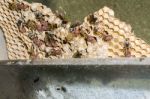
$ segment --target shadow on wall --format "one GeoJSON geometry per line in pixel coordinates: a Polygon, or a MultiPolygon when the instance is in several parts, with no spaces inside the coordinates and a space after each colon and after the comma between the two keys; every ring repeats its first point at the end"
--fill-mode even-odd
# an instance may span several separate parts
{"type": "Polygon", "coordinates": [[[7,50],[6,45],[5,37],[4,36],[2,29],[0,29],[0,60],[8,60],[7,50]]]}

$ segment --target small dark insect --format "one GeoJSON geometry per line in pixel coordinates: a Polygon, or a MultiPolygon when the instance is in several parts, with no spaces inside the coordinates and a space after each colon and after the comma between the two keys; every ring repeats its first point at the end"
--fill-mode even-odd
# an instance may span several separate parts
{"type": "Polygon", "coordinates": [[[81,25],[81,22],[79,21],[74,22],[76,23],[71,24],[70,28],[74,28],[81,25]]]}
{"type": "Polygon", "coordinates": [[[81,28],[79,27],[75,27],[73,31],[71,32],[73,33],[75,37],[79,36],[81,32],[81,28]]]}
{"type": "Polygon", "coordinates": [[[46,43],[46,46],[51,47],[55,47],[53,48],[58,47],[56,40],[52,39],[51,40],[47,40],[49,41],[44,43],[46,43]]]}
{"type": "Polygon", "coordinates": [[[125,57],[131,57],[131,46],[129,42],[129,39],[126,39],[124,43],[124,48],[123,49],[125,57]]]}
{"type": "Polygon", "coordinates": [[[70,32],[72,32],[76,38],[79,34],[80,36],[81,30],[81,26],[80,28],[81,23],[77,21],[77,22],[71,25],[70,28],[70,32]]]}
{"type": "Polygon", "coordinates": [[[28,53],[29,53],[31,59],[34,59],[38,58],[39,53],[35,53],[34,51],[34,47],[32,46],[28,53]]]}
{"type": "Polygon", "coordinates": [[[22,19],[19,19],[17,23],[17,25],[18,27],[22,25],[24,22],[22,19]]]}
{"type": "Polygon", "coordinates": [[[125,57],[131,57],[131,53],[130,48],[129,50],[128,48],[124,50],[124,53],[125,57]]]}
{"type": "Polygon", "coordinates": [[[35,12],[36,19],[40,20],[44,20],[43,17],[45,16],[40,12],[35,12]]]}
{"type": "Polygon", "coordinates": [[[57,24],[48,24],[48,30],[51,31],[57,28],[58,28],[57,24]]]}
{"type": "Polygon", "coordinates": [[[91,24],[95,24],[96,20],[97,22],[97,18],[95,18],[95,16],[92,14],[87,17],[87,21],[91,24]]]}
{"type": "Polygon", "coordinates": [[[56,12],[56,16],[60,18],[62,21],[64,18],[63,14],[56,12]]]}
{"type": "Polygon", "coordinates": [[[51,54],[53,56],[61,55],[62,53],[61,49],[52,49],[51,54]]]}
{"type": "Polygon", "coordinates": [[[29,8],[29,5],[23,4],[25,3],[14,2],[9,4],[9,9],[12,10],[25,10],[29,8]]]}
{"type": "Polygon", "coordinates": [[[63,86],[62,85],[61,89],[63,92],[67,92],[67,89],[63,86]]]}
{"type": "Polygon", "coordinates": [[[66,39],[62,41],[63,44],[67,44],[67,42],[68,44],[67,39],[66,39]]]}
{"type": "Polygon", "coordinates": [[[19,21],[18,19],[17,25],[19,29],[19,32],[24,33],[26,32],[25,25],[24,21],[21,19],[19,21]]]}
{"type": "Polygon", "coordinates": [[[96,37],[88,35],[86,38],[87,42],[95,43],[97,41],[96,38],[96,37]]]}
{"type": "Polygon", "coordinates": [[[28,35],[29,38],[32,39],[36,37],[36,33],[33,32],[29,32],[28,35]]]}
{"type": "Polygon", "coordinates": [[[26,26],[28,29],[35,30],[37,29],[37,25],[35,21],[31,20],[27,20],[29,21],[26,23],[26,26]]]}
{"type": "Polygon", "coordinates": [[[17,10],[25,10],[29,8],[29,5],[27,5],[23,3],[17,3],[17,10]]]}
{"type": "Polygon", "coordinates": [[[9,4],[9,9],[12,10],[17,10],[17,3],[15,2],[9,4]]]}
{"type": "Polygon", "coordinates": [[[98,29],[95,27],[93,27],[93,31],[94,33],[98,32],[98,29]]]}
{"type": "Polygon", "coordinates": [[[63,19],[62,22],[62,24],[67,24],[69,22],[65,19],[63,19]]]}
{"type": "Polygon", "coordinates": [[[36,83],[41,79],[38,77],[36,78],[35,78],[33,82],[36,83]]]}
{"type": "Polygon", "coordinates": [[[47,31],[48,29],[48,22],[43,20],[39,22],[41,23],[40,24],[38,28],[37,29],[37,30],[42,32],[43,31],[47,31]]]}
{"type": "Polygon", "coordinates": [[[64,92],[67,92],[67,89],[63,86],[61,87],[56,88],[56,90],[59,90],[60,92],[60,90],[64,92]]]}
{"type": "Polygon", "coordinates": [[[48,47],[55,47],[53,48],[58,47],[57,42],[54,38],[54,36],[55,35],[46,33],[46,35],[44,39],[45,45],[48,47]]]}
{"type": "Polygon", "coordinates": [[[57,28],[58,27],[57,24],[51,24],[47,22],[49,21],[41,20],[40,19],[40,24],[37,24],[37,30],[40,32],[47,31],[51,31],[57,28]]]}
{"type": "Polygon", "coordinates": [[[19,32],[24,33],[26,32],[25,25],[21,25],[23,26],[19,27],[19,32]]]}
{"type": "Polygon", "coordinates": [[[144,59],[145,56],[141,57],[139,60],[141,63],[145,58],[144,59]]]}
{"type": "Polygon", "coordinates": [[[73,58],[81,58],[82,54],[78,51],[74,53],[73,58]]]}
{"type": "Polygon", "coordinates": [[[113,36],[112,35],[108,35],[110,34],[106,31],[105,31],[102,33],[102,37],[103,41],[108,42],[112,40],[113,38],[113,36]]]}
{"type": "Polygon", "coordinates": [[[44,41],[41,40],[37,38],[39,37],[36,37],[32,39],[34,44],[38,46],[39,47],[44,44],[44,41]]]}
{"type": "Polygon", "coordinates": [[[131,46],[129,42],[129,39],[126,39],[124,43],[124,47],[126,48],[130,48],[131,46]]]}
{"type": "Polygon", "coordinates": [[[57,88],[55,89],[57,90],[61,90],[61,88],[59,87],[57,88]]]}
{"type": "Polygon", "coordinates": [[[86,39],[88,36],[88,34],[84,32],[81,32],[80,35],[84,38],[86,39]]]}
{"type": "Polygon", "coordinates": [[[51,55],[48,53],[46,53],[45,56],[47,58],[51,55]]]}
{"type": "Polygon", "coordinates": [[[61,13],[55,12],[56,16],[61,19],[59,20],[62,20],[62,24],[67,24],[68,22],[65,18],[63,14],[61,13]]]}

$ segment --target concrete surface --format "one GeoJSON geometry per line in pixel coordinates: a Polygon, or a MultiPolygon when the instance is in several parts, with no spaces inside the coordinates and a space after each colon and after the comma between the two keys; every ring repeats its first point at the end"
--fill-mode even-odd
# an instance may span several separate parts
{"type": "Polygon", "coordinates": [[[77,58],[73,58],[71,59],[52,59],[48,60],[50,59],[44,60],[27,60],[22,61],[18,60],[12,61],[0,61],[0,65],[11,66],[11,67],[16,65],[23,66],[35,66],[36,64],[36,67],[42,67],[43,65],[46,66],[57,66],[55,67],[59,66],[67,68],[68,66],[70,67],[76,65],[74,66],[86,67],[86,65],[89,69],[89,67],[98,66],[104,66],[105,64],[106,68],[108,66],[120,66],[129,65],[137,67],[140,66],[149,66],[150,64],[150,58],[118,58],[120,59],[114,58],[98,59],[91,59],[83,58],[79,59],[81,58],[75,59],[77,58]]]}
{"type": "Polygon", "coordinates": [[[150,99],[150,59],[93,59],[84,59],[86,60],[78,59],[73,59],[71,60],[58,60],[44,61],[46,60],[40,61],[35,60],[33,61],[26,61],[20,62],[16,61],[8,62],[0,62],[0,99],[150,99]],[[39,64],[41,65],[36,65],[39,64]]]}

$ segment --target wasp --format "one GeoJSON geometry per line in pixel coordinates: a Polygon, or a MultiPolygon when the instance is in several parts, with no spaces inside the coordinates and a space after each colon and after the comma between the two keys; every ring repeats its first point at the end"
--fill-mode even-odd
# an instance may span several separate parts
{"type": "Polygon", "coordinates": [[[125,58],[126,57],[131,57],[131,46],[129,42],[129,39],[126,39],[124,43],[124,48],[123,49],[125,58]]]}
{"type": "Polygon", "coordinates": [[[103,31],[105,32],[102,32],[102,40],[106,42],[108,42],[112,40],[113,38],[112,34],[111,36],[107,31],[103,31]]]}
{"type": "Polygon", "coordinates": [[[47,31],[48,29],[48,23],[49,25],[48,21],[42,20],[41,20],[39,24],[37,26],[37,30],[41,32],[43,31],[47,31]]]}
{"type": "Polygon", "coordinates": [[[70,28],[74,28],[81,25],[81,22],[79,21],[74,22],[76,23],[71,24],[70,28]]]}
{"type": "Polygon", "coordinates": [[[48,26],[48,30],[51,31],[59,27],[58,26],[57,24],[50,24],[49,22],[48,26]]]}
{"type": "Polygon", "coordinates": [[[44,20],[44,16],[41,12],[37,11],[33,14],[35,14],[37,20],[44,20]]]}
{"type": "Polygon", "coordinates": [[[46,33],[45,35],[44,42],[45,40],[45,45],[48,47],[53,47],[54,48],[58,47],[57,41],[53,38],[56,37],[52,34],[46,33]]]}
{"type": "Polygon", "coordinates": [[[93,43],[97,42],[97,41],[96,37],[89,35],[86,36],[86,41],[89,42],[93,43]]]}
{"type": "Polygon", "coordinates": [[[91,14],[87,17],[87,21],[91,24],[95,24],[97,20],[97,18],[92,14],[91,14]]]}
{"type": "Polygon", "coordinates": [[[45,57],[53,56],[57,56],[62,54],[62,50],[60,48],[56,49],[53,48],[53,50],[52,48],[50,52],[45,54],[45,57]]]}
{"type": "Polygon", "coordinates": [[[76,37],[81,35],[82,36],[81,32],[82,34],[81,29],[80,27],[76,27],[74,28],[71,30],[70,29],[70,33],[68,33],[67,37],[66,35],[66,40],[69,42],[73,40],[75,36],[76,37]]]}
{"type": "Polygon", "coordinates": [[[28,52],[30,56],[31,59],[37,59],[39,54],[39,53],[34,51],[34,45],[32,45],[30,50],[28,52]]]}
{"type": "Polygon", "coordinates": [[[25,10],[29,8],[29,5],[25,4],[22,2],[21,3],[17,3],[17,10],[25,10]]]}
{"type": "Polygon", "coordinates": [[[19,27],[19,32],[24,33],[26,32],[25,25],[25,23],[23,19],[19,19],[17,23],[18,29],[19,27]]]}
{"type": "Polygon", "coordinates": [[[74,36],[76,37],[80,35],[81,33],[81,28],[80,27],[76,27],[73,32],[74,36]]]}
{"type": "Polygon", "coordinates": [[[81,58],[82,54],[78,51],[74,53],[72,57],[75,58],[81,58]]]}
{"type": "Polygon", "coordinates": [[[27,21],[26,26],[28,29],[35,30],[37,29],[37,23],[36,22],[32,20],[28,20],[28,23],[27,21]]]}
{"type": "Polygon", "coordinates": [[[37,38],[39,37],[35,37],[32,39],[34,44],[39,47],[44,44],[44,41],[43,41],[39,39],[37,38]]]}
{"type": "Polygon", "coordinates": [[[62,53],[61,49],[60,48],[58,49],[52,49],[50,55],[55,56],[63,54],[62,53]]]}
{"type": "Polygon", "coordinates": [[[63,14],[58,12],[57,10],[55,13],[55,15],[59,18],[60,18],[61,21],[62,19],[62,24],[67,24],[68,23],[68,19],[67,21],[63,14]]]}
{"type": "Polygon", "coordinates": [[[29,5],[25,4],[22,2],[18,2],[14,1],[14,2],[9,4],[9,9],[12,10],[17,10],[15,11],[21,10],[25,10],[29,8],[29,5]]]}
{"type": "Polygon", "coordinates": [[[9,4],[9,9],[12,10],[17,10],[17,3],[15,2],[9,4]]]}

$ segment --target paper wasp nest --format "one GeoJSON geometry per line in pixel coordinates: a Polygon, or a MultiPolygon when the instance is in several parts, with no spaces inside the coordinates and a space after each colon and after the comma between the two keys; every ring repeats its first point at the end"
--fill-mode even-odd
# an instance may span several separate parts
{"type": "Polygon", "coordinates": [[[8,52],[8,56],[10,60],[21,59],[32,59],[37,58],[46,59],[51,58],[49,59],[66,58],[105,58],[112,57],[110,58],[131,57],[150,57],[150,46],[142,40],[138,38],[132,33],[131,26],[125,23],[120,21],[119,19],[115,18],[113,10],[112,10],[107,7],[105,7],[94,13],[89,15],[85,18],[83,23],[78,23],[72,24],[63,18],[63,16],[57,13],[52,12],[49,8],[39,3],[34,3],[30,4],[24,1],[4,0],[0,0],[0,26],[4,33],[6,40],[8,52]]]}

